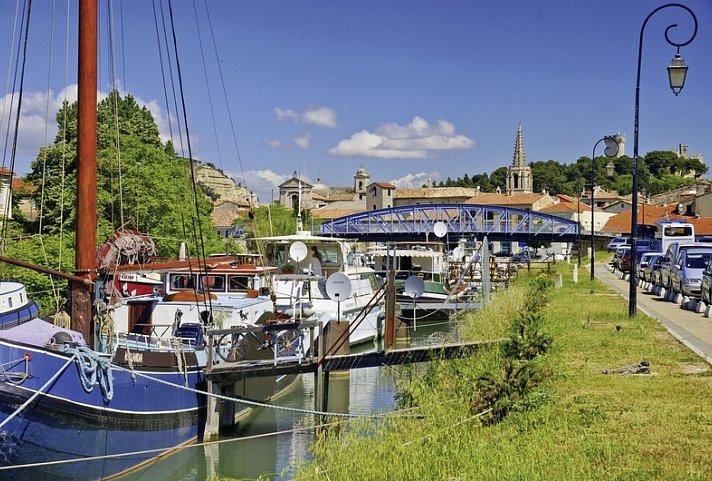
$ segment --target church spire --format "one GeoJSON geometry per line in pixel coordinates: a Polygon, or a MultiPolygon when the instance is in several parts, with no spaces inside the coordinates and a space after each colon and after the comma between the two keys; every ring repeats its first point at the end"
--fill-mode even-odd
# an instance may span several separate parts
{"type": "Polygon", "coordinates": [[[512,166],[508,168],[507,177],[507,187],[506,192],[508,196],[516,193],[531,193],[533,190],[533,177],[531,167],[527,165],[524,146],[522,127],[520,122],[518,126],[513,159],[512,166]]]}
{"type": "Polygon", "coordinates": [[[520,121],[518,128],[516,137],[514,153],[512,167],[523,167],[527,165],[526,160],[522,128],[520,121]]]}

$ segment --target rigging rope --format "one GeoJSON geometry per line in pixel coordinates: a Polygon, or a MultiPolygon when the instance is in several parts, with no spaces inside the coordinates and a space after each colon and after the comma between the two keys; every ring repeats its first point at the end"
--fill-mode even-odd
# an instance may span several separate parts
{"type": "MultiPolygon", "coordinates": [[[[119,93],[116,70],[116,53],[114,33],[115,27],[114,27],[113,4],[109,1],[108,8],[108,16],[109,64],[110,72],[109,72],[112,89],[111,95],[114,97],[110,100],[112,109],[112,119],[115,129],[115,159],[117,167],[119,206],[119,228],[125,227],[124,216],[123,179],[122,172],[121,149],[119,111],[119,93]]],[[[111,173],[113,178],[113,169],[111,173]]]]}
{"type": "Polygon", "coordinates": [[[197,30],[197,36],[205,80],[206,90],[213,129],[215,137],[218,160],[219,165],[221,169],[223,168],[220,142],[217,130],[217,126],[215,118],[215,114],[211,91],[207,71],[207,67],[205,57],[205,53],[203,45],[199,19],[195,1],[195,0],[192,1],[195,18],[195,23],[197,30]]]}
{"type": "MultiPolygon", "coordinates": [[[[193,234],[196,239],[196,244],[200,249],[201,257],[198,257],[198,271],[200,271],[206,269],[206,254],[203,230],[202,225],[197,217],[200,215],[199,200],[199,194],[197,186],[195,162],[192,152],[188,123],[180,59],[178,53],[178,45],[173,14],[172,3],[168,3],[176,65],[176,67],[181,104],[181,110],[184,122],[187,146],[188,148],[188,158],[191,176],[192,194],[195,211],[195,215],[191,216],[193,227],[193,234]],[[202,270],[200,265],[202,261],[203,268],[202,270]]],[[[211,313],[213,309],[209,288],[206,290],[208,297],[207,301],[211,313]]]]}
{"type": "MultiPolygon", "coordinates": [[[[54,43],[56,0],[53,0],[52,5],[51,19],[50,38],[48,53],[48,73],[46,94],[45,113],[44,140],[43,145],[48,145],[48,138],[49,128],[52,68],[51,69],[54,47],[54,43]]],[[[39,229],[38,232],[42,233],[42,207],[44,196],[44,191],[46,172],[47,149],[45,148],[40,151],[42,158],[42,169],[41,196],[42,200],[40,204],[39,229]]],[[[51,289],[53,293],[52,297],[55,303],[56,310],[59,310],[59,288],[56,284],[53,276],[48,276],[51,289]]],[[[39,239],[40,247],[44,260],[45,265],[50,265],[49,258],[44,241],[44,237],[40,234],[39,239]]]]}
{"type": "MultiPolygon", "coordinates": [[[[24,85],[27,56],[27,49],[29,34],[32,0],[28,0],[27,5],[27,10],[23,46],[18,101],[15,122],[10,164],[10,186],[12,183],[15,167],[21,110],[24,91],[24,85]]],[[[3,213],[5,218],[10,218],[11,206],[8,202],[3,213]]],[[[4,222],[2,229],[2,237],[6,236],[9,226],[9,222],[4,222]]],[[[0,250],[4,252],[4,245],[0,243],[0,250]]]]}
{"type": "MultiPolygon", "coordinates": [[[[9,88],[12,69],[12,63],[15,51],[15,39],[17,35],[18,15],[21,10],[20,7],[20,0],[16,0],[16,5],[15,14],[13,22],[13,30],[10,44],[10,50],[8,58],[7,73],[3,99],[7,97],[9,88]]],[[[11,115],[11,110],[13,102],[9,102],[10,110],[8,113],[8,122],[6,134],[4,136],[4,149],[2,167],[5,167],[5,156],[9,139],[9,127],[11,115]]],[[[2,110],[0,114],[0,131],[4,130],[6,107],[8,106],[8,102],[2,102],[2,110]]],[[[13,86],[13,96],[14,94],[14,84],[13,86]]]]}
{"type": "MultiPolygon", "coordinates": [[[[221,65],[220,57],[219,56],[212,23],[208,6],[208,2],[204,0],[206,13],[208,20],[208,25],[210,30],[213,47],[217,61],[216,62],[222,87],[224,100],[227,110],[228,117],[234,143],[235,143],[237,158],[242,176],[243,181],[243,185],[247,186],[247,183],[243,165],[240,154],[239,145],[237,139],[235,126],[229,105],[228,97],[221,65]]],[[[250,198],[250,204],[252,207],[252,195],[250,198]]]]}
{"type": "Polygon", "coordinates": [[[69,347],[65,345],[63,351],[73,354],[72,358],[77,360],[77,366],[82,386],[87,393],[92,392],[93,388],[98,384],[101,390],[102,396],[106,402],[110,402],[113,398],[113,382],[112,365],[110,361],[102,357],[95,351],[87,346],[69,347]]]}

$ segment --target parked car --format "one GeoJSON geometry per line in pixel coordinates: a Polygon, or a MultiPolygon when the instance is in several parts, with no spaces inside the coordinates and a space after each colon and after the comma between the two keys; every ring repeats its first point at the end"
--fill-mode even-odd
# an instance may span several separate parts
{"type": "Polygon", "coordinates": [[[712,259],[706,266],[702,273],[701,288],[701,300],[709,305],[712,304],[712,259]]]}
{"type": "Polygon", "coordinates": [[[615,252],[619,248],[625,246],[625,245],[630,246],[630,237],[616,237],[610,241],[607,245],[607,250],[610,252],[615,252]]]}
{"type": "Polygon", "coordinates": [[[655,284],[667,289],[669,291],[678,286],[675,286],[670,277],[671,270],[681,251],[686,249],[698,247],[712,247],[712,244],[708,243],[671,242],[668,246],[658,274],[658,282],[655,284]]]}
{"type": "Polygon", "coordinates": [[[630,272],[631,266],[637,271],[639,262],[641,256],[647,253],[636,252],[636,257],[637,258],[633,259],[633,250],[628,247],[623,247],[623,254],[618,262],[619,268],[622,272],[630,272]]]}
{"type": "Polygon", "coordinates": [[[654,239],[636,239],[636,248],[638,259],[643,253],[650,252],[660,252],[659,244],[658,240],[654,239]]]}
{"type": "Polygon", "coordinates": [[[651,255],[646,264],[642,269],[641,278],[644,280],[653,284],[656,284],[657,277],[665,254],[659,253],[651,255]]]}
{"type": "Polygon", "coordinates": [[[705,246],[701,244],[697,246],[688,248],[682,246],[679,250],[678,255],[675,261],[670,267],[670,283],[673,290],[689,297],[700,297],[702,274],[712,257],[712,246],[705,246]]]}
{"type": "Polygon", "coordinates": [[[648,266],[653,257],[657,256],[661,256],[664,254],[661,252],[647,252],[639,255],[639,261],[637,265],[638,278],[647,281],[645,274],[645,270],[648,266]]]}
{"type": "Polygon", "coordinates": [[[622,270],[621,261],[622,258],[626,252],[626,251],[630,252],[630,246],[624,246],[626,247],[621,247],[617,248],[615,252],[612,260],[612,264],[614,268],[618,270],[622,270]]]}

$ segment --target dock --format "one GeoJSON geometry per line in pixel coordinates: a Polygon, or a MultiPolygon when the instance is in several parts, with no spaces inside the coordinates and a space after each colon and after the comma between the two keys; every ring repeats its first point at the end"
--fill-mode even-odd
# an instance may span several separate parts
{"type": "MultiPolygon", "coordinates": [[[[235,346],[244,346],[244,339],[257,339],[257,334],[270,333],[271,345],[261,345],[257,359],[247,355],[234,359],[221,355],[221,362],[213,363],[212,349],[206,370],[208,391],[218,393],[246,383],[261,383],[260,378],[264,380],[310,373],[315,377],[317,390],[315,398],[316,410],[323,413],[328,405],[329,377],[331,372],[346,372],[356,369],[417,363],[443,359],[453,359],[471,356],[482,347],[500,342],[499,340],[447,343],[404,348],[385,348],[356,353],[344,353],[338,350],[343,338],[338,331],[334,336],[328,336],[331,322],[324,325],[319,321],[277,323],[261,326],[249,326],[207,331],[208,345],[213,346],[225,345],[228,339],[235,346]],[[285,350],[277,347],[281,338],[295,339],[295,335],[310,341],[300,344],[298,349],[285,350]]],[[[233,406],[218,402],[209,395],[204,439],[217,439],[222,418],[230,413],[233,406]]]]}
{"type": "Polygon", "coordinates": [[[494,341],[476,341],[478,342],[455,343],[399,349],[373,351],[343,355],[328,356],[322,359],[317,356],[311,356],[300,359],[281,360],[276,363],[272,360],[262,360],[231,362],[221,362],[211,367],[207,372],[207,379],[220,383],[239,380],[252,377],[273,376],[296,374],[316,373],[321,365],[324,372],[331,372],[348,371],[354,369],[425,362],[436,359],[452,359],[470,356],[479,348],[494,341]]]}

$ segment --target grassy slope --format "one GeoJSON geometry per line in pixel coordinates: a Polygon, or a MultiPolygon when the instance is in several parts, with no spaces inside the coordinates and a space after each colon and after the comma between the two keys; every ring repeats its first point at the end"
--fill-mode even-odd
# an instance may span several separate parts
{"type": "MultiPolygon", "coordinates": [[[[577,284],[571,283],[571,266],[559,263],[558,270],[564,277],[564,287],[550,292],[550,302],[544,310],[546,332],[555,339],[551,350],[541,362],[551,374],[547,382],[527,397],[502,423],[484,427],[469,407],[476,376],[497,365],[500,355],[490,351],[470,360],[434,362],[425,375],[414,376],[412,369],[404,368],[404,379],[418,377],[417,381],[408,385],[425,417],[361,422],[323,437],[314,445],[318,460],[300,469],[295,479],[414,480],[419,479],[470,480],[712,480],[712,392],[709,366],[669,336],[655,320],[641,316],[631,321],[627,317],[627,303],[598,282],[592,284],[587,277],[577,284]],[[649,360],[653,375],[616,375],[601,372],[638,363],[642,360],[649,360]]],[[[462,330],[470,340],[502,337],[511,318],[521,309],[526,283],[524,273],[515,286],[497,296],[489,307],[464,320],[462,330]]]]}

